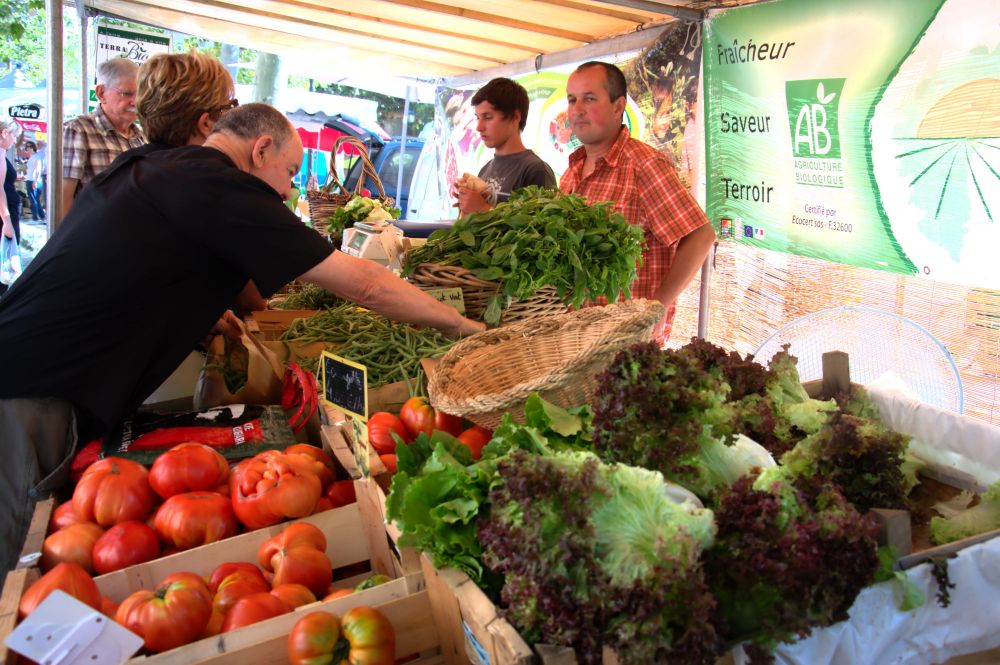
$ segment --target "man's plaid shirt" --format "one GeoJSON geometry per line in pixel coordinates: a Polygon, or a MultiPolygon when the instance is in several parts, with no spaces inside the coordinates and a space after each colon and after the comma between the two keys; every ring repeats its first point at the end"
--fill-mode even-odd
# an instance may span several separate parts
{"type": "Polygon", "coordinates": [[[64,154],[63,161],[63,177],[77,179],[81,188],[111,164],[117,155],[146,143],[146,139],[137,125],[130,125],[128,138],[124,137],[116,131],[102,109],[98,107],[94,112],[76,117],[64,124],[63,143],[64,154]]]}
{"type": "MultiPolygon", "coordinates": [[[[604,156],[598,159],[593,172],[587,178],[582,177],[586,154],[586,147],[580,147],[569,156],[569,166],[560,179],[560,191],[580,194],[591,204],[601,201],[612,201],[616,210],[630,223],[643,228],[646,245],[643,260],[631,289],[633,298],[652,298],[670,269],[680,239],[709,221],[693,197],[680,181],[667,155],[630,136],[624,124],[616,141],[604,156]]],[[[676,306],[671,304],[667,312],[663,340],[668,337],[676,306]]]]}

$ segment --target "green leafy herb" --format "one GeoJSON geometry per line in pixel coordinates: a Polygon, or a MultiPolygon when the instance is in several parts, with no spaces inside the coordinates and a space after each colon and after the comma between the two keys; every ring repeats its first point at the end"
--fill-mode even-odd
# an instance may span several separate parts
{"type": "Polygon", "coordinates": [[[515,191],[509,200],[488,211],[471,214],[457,221],[451,228],[434,231],[426,244],[409,251],[404,273],[409,273],[422,263],[462,266],[484,280],[501,282],[504,290],[489,302],[483,317],[487,323],[498,324],[503,308],[512,301],[530,298],[543,286],[555,287],[559,296],[570,306],[578,306],[587,299],[602,296],[614,302],[623,292],[627,298],[642,251],[643,233],[639,227],[628,224],[622,215],[614,211],[612,201],[588,206],[582,197],[532,186],[515,191]]]}

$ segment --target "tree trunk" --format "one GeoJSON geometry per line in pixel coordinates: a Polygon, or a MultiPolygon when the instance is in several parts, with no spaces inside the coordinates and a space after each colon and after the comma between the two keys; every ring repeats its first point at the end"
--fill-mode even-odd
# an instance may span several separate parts
{"type": "Polygon", "coordinates": [[[256,76],[256,83],[254,97],[254,101],[269,104],[280,109],[280,99],[287,85],[287,77],[284,73],[280,56],[260,52],[257,59],[256,76]]]}

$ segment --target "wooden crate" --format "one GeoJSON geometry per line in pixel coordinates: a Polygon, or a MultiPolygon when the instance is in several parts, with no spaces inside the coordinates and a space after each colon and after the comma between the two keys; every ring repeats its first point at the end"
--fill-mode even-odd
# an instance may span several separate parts
{"type": "Polygon", "coordinates": [[[309,317],[316,314],[318,310],[277,310],[267,310],[250,312],[245,318],[248,331],[258,336],[262,340],[279,340],[296,319],[309,317]]]}
{"type": "MultiPolygon", "coordinates": [[[[271,657],[279,643],[284,654],[284,641],[288,631],[303,609],[326,609],[341,613],[354,606],[390,604],[388,614],[403,632],[399,654],[403,656],[436,649],[437,632],[427,619],[430,615],[422,574],[406,575],[384,528],[384,507],[364,500],[298,520],[316,525],[326,534],[328,541],[327,553],[334,569],[349,569],[355,574],[335,580],[336,584],[351,588],[375,572],[394,578],[392,582],[325,603],[317,603],[298,610],[294,613],[201,641],[159,655],[132,659],[160,663],[192,663],[218,657],[231,652],[260,649],[268,655],[259,659],[254,655],[250,662],[282,662],[271,657]],[[358,574],[355,570],[365,563],[371,571],[358,574]],[[408,598],[415,594],[425,594],[415,600],[408,598]],[[406,619],[411,611],[415,612],[412,619],[406,619]]],[[[290,522],[258,530],[96,577],[95,581],[102,594],[118,603],[139,588],[152,588],[169,573],[186,571],[207,577],[219,563],[242,561],[257,562],[257,550],[262,543],[288,526],[290,522]]],[[[16,627],[18,605],[23,592],[41,575],[36,567],[29,565],[12,571],[7,576],[0,599],[0,640],[16,627]]],[[[33,522],[32,535],[24,550],[40,551],[45,532],[34,528],[34,522],[47,525],[52,502],[40,502],[33,522]]],[[[0,644],[0,664],[16,663],[16,656],[0,644]]],[[[369,497],[364,488],[360,488],[359,497],[369,497]]],[[[246,665],[244,654],[239,662],[246,665]]],[[[217,662],[236,662],[224,659],[217,662]]]]}

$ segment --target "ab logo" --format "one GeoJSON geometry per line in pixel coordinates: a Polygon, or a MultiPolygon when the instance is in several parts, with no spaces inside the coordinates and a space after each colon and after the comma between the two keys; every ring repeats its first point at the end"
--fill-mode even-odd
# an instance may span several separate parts
{"type": "Polygon", "coordinates": [[[839,159],[841,155],[838,118],[838,112],[841,95],[846,79],[816,79],[792,81],[786,81],[786,98],[794,157],[805,158],[839,159]]]}

